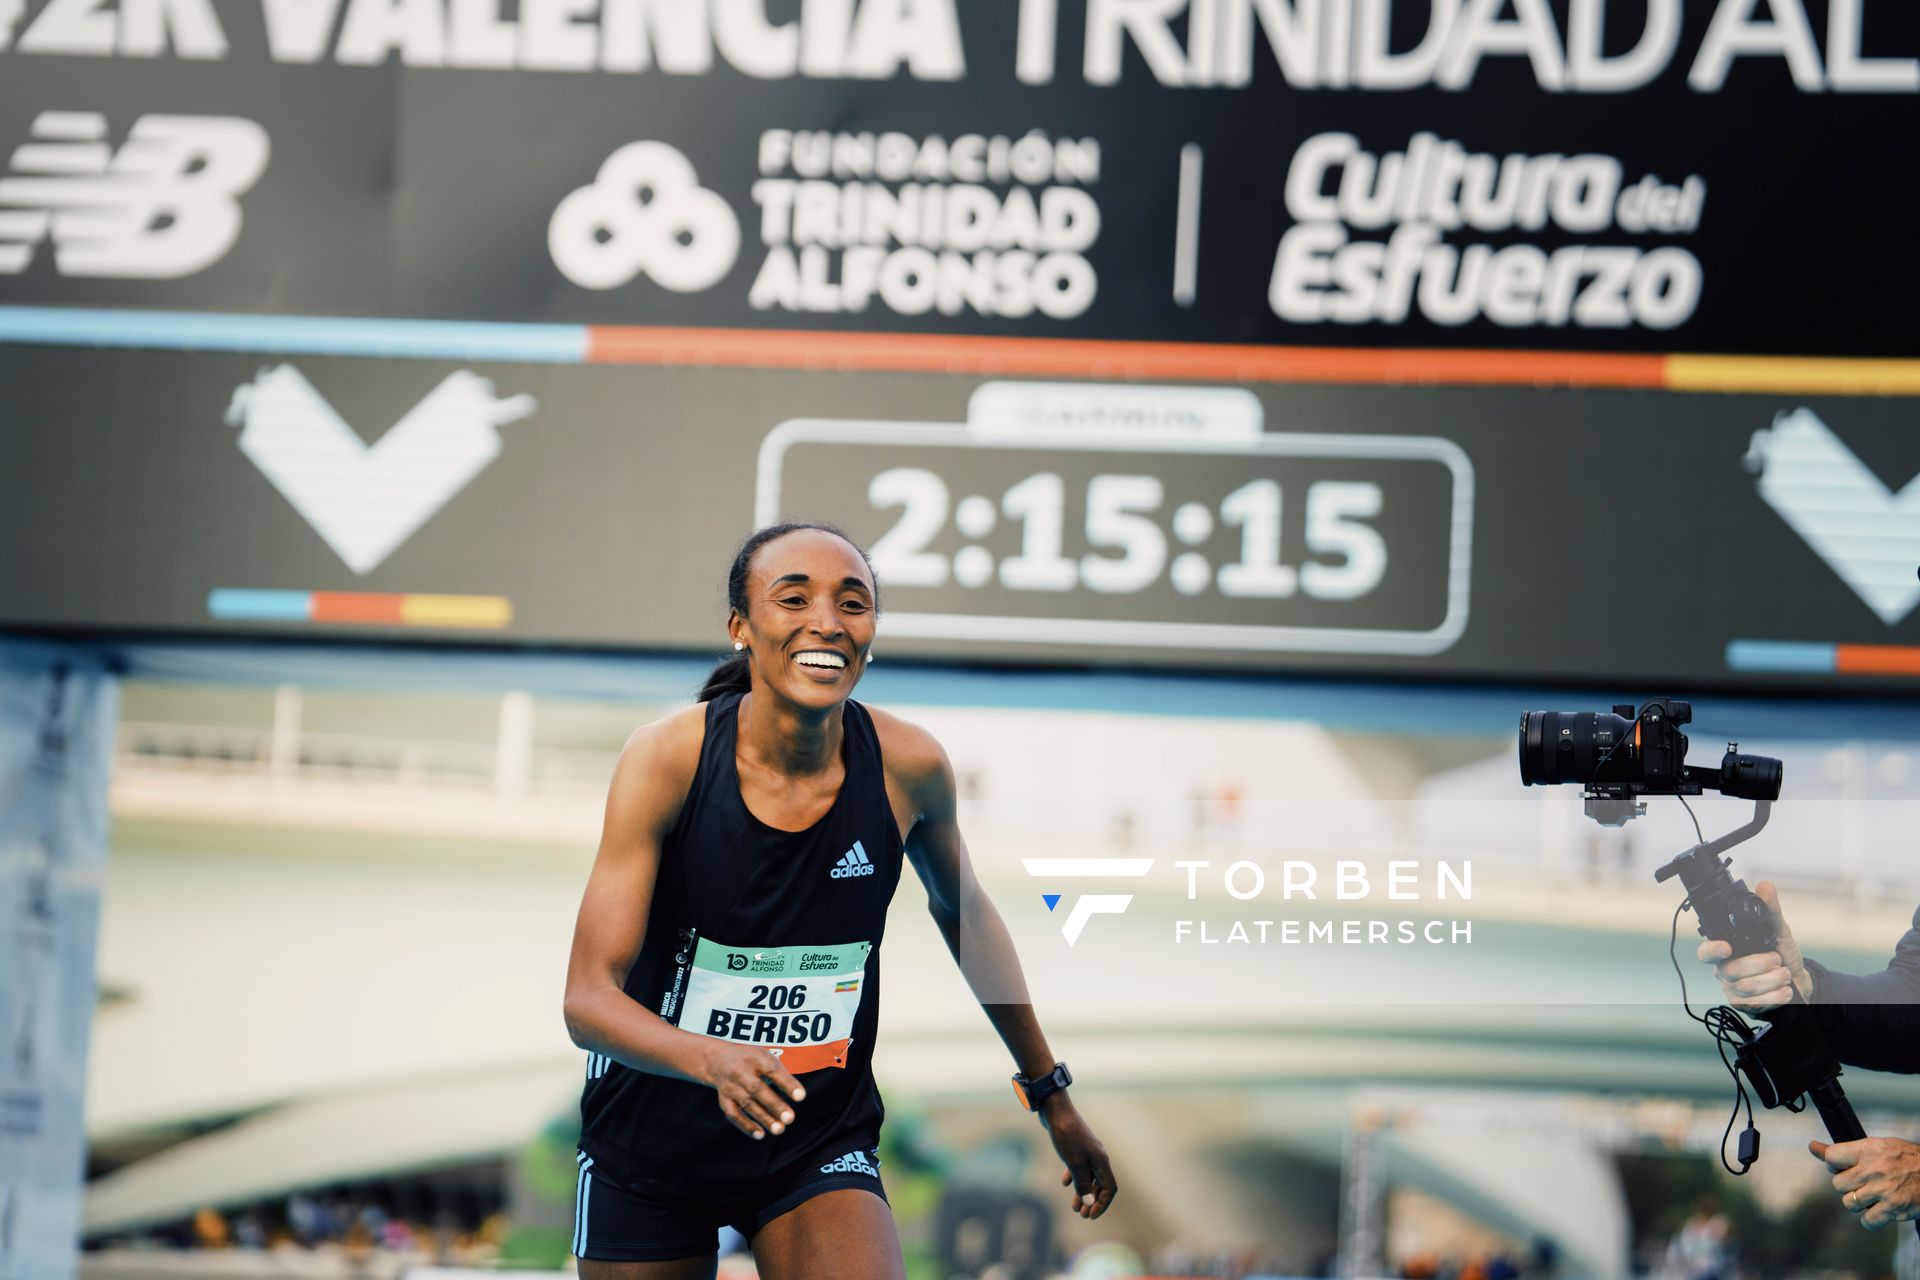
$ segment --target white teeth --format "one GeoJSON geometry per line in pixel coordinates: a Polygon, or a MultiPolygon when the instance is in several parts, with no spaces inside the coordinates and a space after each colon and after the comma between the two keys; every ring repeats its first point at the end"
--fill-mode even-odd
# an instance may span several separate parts
{"type": "Polygon", "coordinates": [[[809,651],[795,656],[795,660],[798,664],[833,669],[843,669],[846,665],[845,659],[839,654],[815,651],[809,651]]]}

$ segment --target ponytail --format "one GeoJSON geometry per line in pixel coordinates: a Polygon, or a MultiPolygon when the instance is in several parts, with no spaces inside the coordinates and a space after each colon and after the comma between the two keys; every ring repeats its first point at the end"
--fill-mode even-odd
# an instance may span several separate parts
{"type": "Polygon", "coordinates": [[[717,664],[707,678],[695,701],[707,702],[723,694],[735,692],[744,693],[751,689],[750,663],[746,653],[731,654],[717,664]]]}

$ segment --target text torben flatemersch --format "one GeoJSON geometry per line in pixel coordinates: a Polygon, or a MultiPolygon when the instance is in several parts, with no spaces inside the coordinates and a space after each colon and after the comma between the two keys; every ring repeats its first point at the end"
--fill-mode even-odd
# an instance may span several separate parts
{"type": "MultiPolygon", "coordinates": [[[[1354,917],[1340,920],[1180,918],[1172,921],[1174,940],[1178,944],[1381,945],[1452,945],[1472,942],[1471,920],[1354,917]]],[[[1385,900],[1400,902],[1472,900],[1471,861],[1437,861],[1431,865],[1431,897],[1423,891],[1423,864],[1416,860],[1390,860],[1378,885],[1385,900]]],[[[1201,901],[1204,889],[1220,888],[1234,901],[1251,901],[1268,893],[1267,868],[1250,859],[1231,862],[1216,876],[1208,876],[1213,864],[1206,860],[1176,861],[1175,866],[1185,871],[1188,901],[1201,901]]],[[[1274,893],[1285,901],[1322,899],[1321,866],[1307,860],[1282,861],[1274,893]]],[[[1341,860],[1334,863],[1329,890],[1333,901],[1360,901],[1373,897],[1376,884],[1364,862],[1341,860]]]]}

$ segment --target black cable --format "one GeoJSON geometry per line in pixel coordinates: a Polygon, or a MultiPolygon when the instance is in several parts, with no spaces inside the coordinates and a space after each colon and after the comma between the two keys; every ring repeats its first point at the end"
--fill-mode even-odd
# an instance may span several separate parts
{"type": "Polygon", "coordinates": [[[1695,826],[1697,843],[1704,845],[1705,841],[1703,833],[1697,818],[1687,801],[1685,795],[1676,793],[1677,797],[1686,809],[1695,826]]]}
{"type": "Polygon", "coordinates": [[[1682,900],[1673,916],[1670,931],[1669,958],[1681,986],[1683,1008],[1689,1017],[1703,1025],[1713,1039],[1723,1065],[1736,1085],[1736,1095],[1719,1148],[1719,1159],[1732,1176],[1744,1176],[1748,1167],[1735,1168],[1726,1158],[1726,1143],[1744,1105],[1747,1115],[1747,1129],[1754,1130],[1751,1101],[1734,1062],[1728,1059],[1728,1047],[1733,1047],[1736,1052],[1754,1039],[1756,1035],[1735,1009],[1723,1005],[1708,1009],[1703,1016],[1692,1011],[1683,972],[1677,961],[1677,926],[1679,917],[1691,905],[1690,898],[1682,900]]]}
{"type": "Polygon", "coordinates": [[[1690,905],[1690,897],[1681,901],[1674,914],[1670,931],[1669,957],[1678,978],[1682,994],[1683,1008],[1689,1017],[1706,1025],[1706,1019],[1691,1010],[1684,975],[1677,961],[1677,924],[1680,916],[1690,905]]]}
{"type": "Polygon", "coordinates": [[[1708,1011],[1705,1021],[1714,1037],[1717,1050],[1736,1087],[1736,1097],[1723,1133],[1719,1154],[1723,1167],[1734,1176],[1743,1176],[1748,1170],[1746,1166],[1736,1169],[1726,1158],[1725,1147],[1734,1123],[1744,1106],[1747,1116],[1747,1129],[1754,1130],[1751,1102],[1734,1062],[1729,1060],[1727,1054],[1730,1046],[1738,1050],[1753,1039],[1754,1033],[1735,1010],[1724,1005],[1708,1011]]]}
{"type": "MultiPolygon", "coordinates": [[[[1739,1117],[1741,1109],[1741,1100],[1744,1096],[1744,1088],[1736,1083],[1740,1092],[1730,1113],[1728,1122],[1723,1130],[1722,1140],[1717,1151],[1722,1164],[1732,1176],[1743,1176],[1747,1172],[1746,1168],[1735,1169],[1727,1160],[1725,1149],[1734,1123],[1739,1117]]],[[[1751,1127],[1751,1113],[1749,1105],[1749,1127],[1751,1127]]]]}

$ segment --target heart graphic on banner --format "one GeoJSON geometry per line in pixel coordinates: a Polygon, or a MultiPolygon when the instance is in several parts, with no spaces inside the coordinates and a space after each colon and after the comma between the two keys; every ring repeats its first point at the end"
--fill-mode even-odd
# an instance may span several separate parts
{"type": "Polygon", "coordinates": [[[356,574],[371,572],[495,458],[501,449],[497,426],[528,416],[537,406],[530,395],[496,398],[491,382],[465,369],[451,374],[371,446],[361,439],[295,367],[281,364],[236,389],[226,416],[228,424],[240,426],[239,447],[356,574]]]}
{"type": "Polygon", "coordinates": [[[1920,581],[1916,581],[1916,566],[1920,566],[1920,477],[1913,478],[1897,494],[1874,475],[1810,408],[1777,415],[1772,426],[1755,432],[1745,461],[1748,469],[1759,474],[1759,494],[1888,625],[1899,624],[1920,601],[1920,581]]]}

